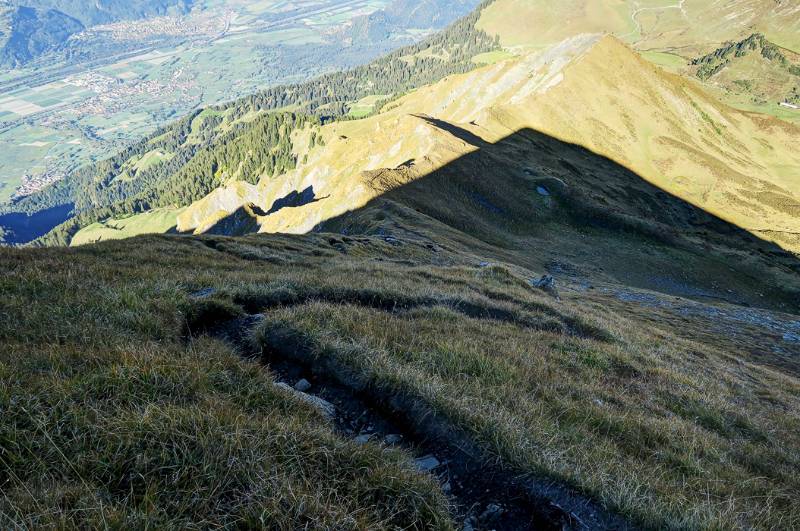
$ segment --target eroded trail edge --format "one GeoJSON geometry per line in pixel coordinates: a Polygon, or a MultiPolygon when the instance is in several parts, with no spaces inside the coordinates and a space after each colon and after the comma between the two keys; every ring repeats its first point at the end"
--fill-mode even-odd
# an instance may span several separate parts
{"type": "Polygon", "coordinates": [[[414,464],[421,473],[432,473],[453,503],[453,518],[458,528],[466,531],[543,529],[547,530],[590,529],[633,529],[626,520],[606,510],[592,500],[552,481],[515,474],[498,463],[487,461],[481,449],[450,421],[437,414],[419,399],[402,393],[384,391],[370,384],[366,378],[331,357],[317,358],[299,334],[282,324],[273,324],[263,313],[249,313],[243,317],[227,318],[222,315],[204,324],[204,332],[228,342],[243,356],[259,360],[274,373],[278,385],[318,409],[333,422],[338,432],[360,444],[381,444],[403,448],[415,456],[414,464]]]}

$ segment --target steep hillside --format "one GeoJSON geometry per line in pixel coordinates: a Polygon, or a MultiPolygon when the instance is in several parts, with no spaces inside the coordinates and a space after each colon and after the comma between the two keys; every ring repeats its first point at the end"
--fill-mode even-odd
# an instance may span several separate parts
{"type": "Polygon", "coordinates": [[[611,33],[642,50],[669,50],[681,52],[712,48],[726,41],[737,41],[754,32],[765,33],[768,39],[783,47],[800,52],[800,8],[796,3],[785,0],[734,0],[723,2],[710,2],[706,0],[602,0],[598,1],[574,0],[551,2],[544,0],[503,0],[489,6],[478,26],[493,35],[498,35],[505,46],[541,47],[551,45],[568,37],[585,32],[606,32],[611,33]],[[520,20],[536,21],[539,31],[531,32],[520,20]]]}
{"type": "Polygon", "coordinates": [[[100,1],[70,0],[10,0],[13,4],[41,9],[50,9],[58,11],[79,20],[86,26],[124,20],[133,20],[169,14],[177,14],[186,13],[193,5],[193,0],[104,0],[100,1]]]}
{"type": "Polygon", "coordinates": [[[741,106],[759,109],[772,104],[783,108],[786,118],[790,119],[800,117],[800,112],[792,112],[800,108],[800,55],[779,47],[768,41],[763,34],[754,34],[740,41],[728,43],[712,52],[692,60],[693,71],[698,78],[724,91],[726,99],[738,101],[741,106]]]}
{"type": "MultiPolygon", "coordinates": [[[[135,214],[154,207],[185,206],[202,197],[233,174],[248,182],[255,182],[262,176],[263,166],[275,168],[274,162],[292,166],[295,158],[270,157],[265,143],[252,141],[265,127],[271,131],[264,136],[282,145],[288,141],[291,127],[279,138],[274,135],[276,122],[303,123],[322,120],[346,119],[353,108],[366,99],[381,96],[380,101],[384,104],[404,93],[441,79],[450,74],[469,71],[477,67],[471,58],[495,50],[496,42],[473,28],[480,11],[461,19],[442,32],[418,44],[402,48],[369,64],[348,71],[332,73],[301,84],[274,87],[230,103],[196,112],[152,134],[111,158],[80,169],[41,191],[22,198],[0,209],[14,213],[35,213],[62,205],[75,207],[66,221],[40,241],[47,244],[67,244],[76,231],[82,227],[114,216],[135,214]],[[256,153],[246,150],[240,152],[236,146],[251,146],[256,153]],[[140,162],[146,158],[155,162],[142,168],[140,162]],[[249,172],[236,172],[238,165],[244,165],[249,172]],[[157,159],[152,159],[155,153],[162,153],[157,159]]],[[[9,243],[28,243],[26,239],[16,239],[11,229],[9,243]]]]}
{"type": "Polygon", "coordinates": [[[468,14],[481,2],[477,0],[394,0],[383,9],[371,14],[357,17],[341,32],[343,38],[353,43],[366,43],[379,42],[384,39],[390,38],[395,34],[408,29],[412,29],[417,31],[439,29],[468,14]]]}
{"type": "MultiPolygon", "coordinates": [[[[581,33],[609,33],[632,46],[647,59],[673,72],[691,76],[697,71],[690,64],[699,57],[714,53],[719,48],[745,40],[755,32],[766,36],[766,40],[790,56],[800,52],[800,9],[795,2],[767,0],[740,0],[724,2],[709,2],[705,0],[648,1],[618,0],[549,2],[536,0],[500,0],[487,8],[477,26],[491,35],[497,35],[503,45],[512,49],[542,49],[581,33]],[[528,20],[529,24],[520,24],[519,20],[528,20]],[[537,31],[528,31],[532,25],[537,31]]],[[[764,113],[797,123],[800,122],[800,111],[780,105],[798,83],[780,64],[768,61],[754,61],[739,61],[735,72],[737,76],[720,87],[719,83],[705,83],[720,100],[743,110],[764,113]],[[776,84],[788,87],[789,91],[775,92],[776,84]]]]}
{"type": "MultiPolygon", "coordinates": [[[[800,347],[797,315],[733,305],[722,299],[796,303],[797,294],[780,296],[797,275],[771,283],[769,271],[748,255],[722,256],[716,247],[678,245],[612,218],[582,217],[577,209],[560,224],[547,220],[548,212],[568,211],[569,199],[558,192],[558,181],[514,173],[502,161],[535,148],[547,167],[565,157],[610,178],[620,171],[614,163],[533,132],[521,132],[459,159],[427,177],[393,189],[362,209],[329,222],[330,233],[295,236],[153,236],[67,249],[0,249],[0,368],[5,386],[1,391],[0,525],[4,527],[222,527],[338,529],[461,529],[796,528],[800,523],[796,497],[800,467],[800,347]],[[619,271],[652,276],[682,292],[679,298],[613,281],[619,271]],[[546,271],[556,276],[556,283],[539,280],[546,271]]],[[[373,174],[375,185],[394,184],[373,174]]]]}
{"type": "MultiPolygon", "coordinates": [[[[514,0],[490,2],[437,37],[352,72],[330,75],[300,86],[280,87],[188,118],[156,134],[110,160],[76,172],[63,181],[12,206],[15,211],[32,212],[73,203],[75,216],[41,240],[46,243],[65,244],[83,227],[121,216],[127,218],[152,208],[184,208],[226,182],[238,192],[219,191],[214,194],[241,199],[226,201],[226,208],[216,208],[213,198],[186,212],[178,228],[193,230],[206,228],[232,208],[253,201],[266,212],[281,195],[301,191],[314,184],[312,178],[296,189],[292,175],[267,191],[243,192],[249,188],[242,182],[229,183],[231,176],[241,181],[265,183],[275,176],[219,168],[219,150],[239,136],[247,135],[245,121],[265,119],[259,113],[288,110],[325,120],[367,115],[379,108],[397,107],[391,101],[403,93],[433,83],[447,75],[471,70],[483,62],[492,62],[517,55],[515,71],[478,99],[470,97],[485,81],[484,77],[464,78],[462,103],[476,112],[496,116],[481,126],[490,131],[487,142],[514,128],[530,127],[592,148],[632,168],[650,182],[747,229],[794,250],[797,237],[792,217],[798,200],[785,184],[792,181],[796,129],[775,121],[733,112],[718,101],[793,118],[790,107],[779,107],[779,99],[762,102],[745,101],[727,88],[747,84],[746,73],[765,72],[750,68],[730,70],[737,79],[722,84],[716,76],[706,77],[707,93],[697,88],[696,83],[657,71],[624,47],[601,44],[588,61],[576,61],[557,43],[541,48],[562,34],[549,34],[550,28],[566,34],[584,29],[612,30],[631,41],[612,21],[639,20],[645,13],[678,11],[673,5],[640,9],[633,19],[627,2],[571,3],[567,24],[544,24],[567,13],[559,5],[533,2],[514,11],[514,0]],[[558,77],[566,64],[575,62],[577,85],[567,83],[540,96],[517,97],[513,76],[540,75],[524,69],[537,69],[537,52],[558,62],[551,75],[558,77]],[[514,28],[530,25],[547,29],[528,33],[542,39],[502,50],[481,28],[498,35],[499,43],[514,44],[514,28]],[[154,148],[166,154],[166,160],[134,175],[126,169],[152,154],[154,148]],[[604,54],[627,75],[601,68],[604,54]],[[520,103],[509,109],[502,109],[500,93],[520,103]],[[530,24],[512,24],[502,14],[512,12],[530,24]],[[615,82],[636,98],[620,97],[615,82]],[[579,124],[570,123],[573,107],[582,118],[579,124]],[[703,146],[700,158],[692,155],[692,146],[703,146]],[[745,199],[729,213],[728,204],[745,199]],[[177,193],[162,194],[165,185],[177,193]]],[[[450,88],[446,82],[411,96],[400,112],[429,115],[456,123],[468,121],[462,116],[439,115],[440,102],[424,100],[450,88]]],[[[783,76],[781,100],[795,97],[789,83],[794,76],[790,67],[764,58],[768,75],[761,76],[773,96],[779,88],[768,80],[783,76]]],[[[687,58],[650,50],[642,54],[663,63],[678,59],[682,76],[698,79],[687,58]]],[[[770,21],[776,11],[787,15],[780,28],[791,26],[800,15],[777,5],[765,10],[760,3],[755,21],[770,21]]],[[[681,5],[690,13],[682,19],[686,28],[695,28],[712,13],[690,2],[681,5]]],[[[295,146],[291,165],[313,157],[302,140],[295,146]]],[[[708,34],[679,53],[705,50],[708,34]]],[[[637,48],[648,46],[645,38],[635,38],[637,48]]],[[[692,35],[668,31],[669,35],[688,39],[692,35]]],[[[721,17],[731,6],[716,6],[721,17]]],[[[372,165],[383,155],[371,152],[372,165]]],[[[297,231],[314,224],[304,223],[290,230],[297,231]]],[[[252,161],[238,160],[249,169],[252,161]]],[[[785,49],[782,57],[795,57],[785,49]]],[[[397,149],[402,155],[409,145],[397,149]]],[[[409,155],[399,162],[419,157],[409,155]]],[[[353,206],[346,200],[341,208],[353,206]]]]}
{"type": "Polygon", "coordinates": [[[654,65],[621,38],[601,32],[580,33],[588,20],[644,32],[641,41],[692,36],[667,30],[675,14],[710,23],[708,39],[724,26],[712,16],[747,7],[770,39],[792,25],[772,15],[793,13],[784,2],[639,2],[632,18],[629,1],[571,2],[573,19],[558,20],[562,4],[495,0],[432,39],[360,68],[205,109],[17,204],[28,234],[70,217],[37,242],[74,247],[0,248],[0,528],[170,528],[458,530],[800,529],[800,173],[800,127],[772,117],[730,108],[698,80],[654,65]],[[514,28],[544,12],[554,24],[525,44],[514,28]],[[484,31],[501,23],[506,50],[484,31]],[[654,14],[665,32],[643,31],[654,14]],[[52,212],[52,219],[38,220],[23,213],[52,212]],[[495,8],[518,6],[513,20],[495,8]],[[372,111],[350,113],[369,101],[372,111]]]}
{"type": "Polygon", "coordinates": [[[61,12],[50,9],[36,9],[28,7],[18,7],[3,12],[0,16],[7,19],[4,25],[8,28],[4,34],[0,34],[0,68],[13,68],[26,63],[36,57],[61,45],[72,35],[82,30],[84,26],[77,20],[61,12]]]}
{"type": "MultiPolygon", "coordinates": [[[[178,231],[203,231],[219,217],[219,210],[230,212],[250,202],[269,212],[272,203],[292,192],[313,188],[316,195],[328,198],[258,218],[264,232],[306,232],[325,220],[358,207],[382,192],[363,184],[369,172],[386,171],[402,181],[422,177],[454,159],[516,131],[527,128],[587,148],[620,164],[659,189],[756,235],[791,250],[800,250],[796,221],[800,200],[794,184],[800,176],[800,156],[795,148],[800,129],[778,120],[739,112],[720,104],[692,83],[652,66],[614,38],[588,35],[570,39],[542,53],[531,54],[448,79],[399,100],[390,110],[364,120],[331,124],[319,130],[325,145],[311,150],[298,167],[287,175],[264,179],[254,186],[236,184],[216,191],[178,217],[178,231]],[[468,141],[447,132],[450,125],[470,132],[468,141]]],[[[617,182],[597,182],[593,175],[576,173],[565,182],[607,208],[641,218],[643,213],[633,210],[626,189],[617,182]]],[[[691,230],[685,223],[673,228],[691,230]]],[[[518,161],[507,161],[512,168],[518,161]]]]}

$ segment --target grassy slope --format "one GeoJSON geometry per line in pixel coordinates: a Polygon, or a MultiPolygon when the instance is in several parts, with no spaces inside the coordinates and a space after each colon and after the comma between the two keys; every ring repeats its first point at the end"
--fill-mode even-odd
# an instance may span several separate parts
{"type": "Polygon", "coordinates": [[[621,0],[608,0],[600,1],[572,0],[561,2],[549,2],[545,0],[500,0],[486,8],[477,26],[491,35],[499,35],[503,46],[541,49],[552,45],[572,36],[584,33],[607,32],[622,35],[630,32],[635,29],[630,17],[628,2],[621,0]],[[537,31],[531,31],[529,24],[520,24],[519,21],[528,21],[536,26],[537,31]]]}
{"type": "MultiPolygon", "coordinates": [[[[363,183],[365,173],[395,168],[414,160],[413,166],[397,173],[400,182],[419,178],[476,149],[481,142],[495,142],[516,130],[530,129],[582,146],[611,159],[662,190],[790,250],[799,249],[797,221],[800,198],[792,183],[799,177],[800,159],[795,148],[800,128],[775,119],[737,111],[720,103],[695,83],[651,65],[616,39],[608,37],[596,41],[590,38],[573,39],[539,54],[530,54],[447,79],[406,96],[376,116],[362,120],[331,124],[320,129],[326,145],[314,148],[296,169],[276,179],[265,179],[255,187],[233,184],[192,205],[178,219],[179,230],[205,230],[219,219],[220,210],[230,212],[251,201],[267,211],[275,200],[313,185],[317,196],[326,199],[297,208],[285,209],[259,220],[263,232],[305,232],[327,219],[359,207],[377,194],[363,183]],[[448,124],[467,131],[473,138],[465,140],[447,133],[448,124]],[[419,114],[429,114],[446,125],[420,119],[419,114]]],[[[587,174],[561,176],[565,183],[601,199],[610,210],[625,212],[631,210],[624,182],[595,181],[590,169],[587,174]]],[[[521,164],[512,158],[501,163],[518,172],[521,164]]],[[[536,152],[530,152],[531,164],[536,164],[536,152]]]]}
{"type": "MultiPolygon", "coordinates": [[[[600,53],[563,69],[564,81],[511,106],[486,105],[522,94],[511,60],[409,95],[380,116],[323,127],[324,145],[310,152],[308,163],[280,180],[228,190],[234,199],[265,204],[313,183],[320,201],[261,219],[263,229],[305,231],[330,218],[324,228],[351,236],[145,237],[72,249],[0,250],[0,413],[0,522],[4,526],[243,527],[450,528],[448,501],[432,478],[413,472],[408,454],[371,443],[358,447],[311,410],[272,385],[274,376],[256,360],[240,360],[228,345],[200,334],[183,335],[245,311],[266,314],[252,339],[274,356],[304,353],[321,366],[333,364],[379,394],[399,396],[442,419],[476,446],[482,458],[523,476],[543,476],[574,487],[643,526],[655,528],[796,528],[800,523],[795,493],[800,489],[800,374],[796,315],[686,300],[691,297],[784,308],[796,314],[797,277],[776,261],[777,251],[737,233],[719,234],[690,207],[657,191],[618,164],[554,138],[578,141],[656,180],[671,164],[649,167],[655,155],[693,161],[685,147],[670,153],[647,124],[665,124],[660,136],[703,147],[709,158],[691,174],[716,176],[719,164],[735,164],[733,194],[753,185],[738,168],[766,167],[766,193],[785,186],[792,154],[775,154],[797,134],[790,127],[725,109],[692,86],[632,59],[621,45],[606,39],[600,53]],[[562,302],[553,300],[526,283],[546,270],[560,271],[562,302]],[[632,78],[636,114],[648,117],[629,124],[613,95],[632,78]],[[606,107],[604,135],[597,135],[590,111],[606,107]],[[671,117],[654,94],[685,112],[671,117]],[[217,291],[200,301],[188,294],[211,286],[217,291]],[[576,93],[597,98],[575,108],[576,93]],[[426,111],[447,122],[411,115],[426,111]],[[681,294],[671,297],[642,287],[681,294]]],[[[220,217],[219,204],[210,201],[184,218],[220,217]]]]}
{"type": "MultiPolygon", "coordinates": [[[[772,0],[743,0],[710,3],[704,0],[656,0],[634,2],[630,0],[604,0],[600,1],[572,0],[564,2],[501,0],[487,9],[478,26],[489,33],[499,35],[503,46],[541,49],[580,33],[610,33],[635,47],[648,60],[673,72],[691,76],[692,72],[688,66],[692,58],[710,52],[726,41],[740,41],[756,31],[765,33],[770,40],[789,50],[800,51],[800,14],[791,3],[777,3],[772,0]],[[536,25],[537,31],[529,31],[530,24],[520,24],[518,20],[527,20],[536,25]]],[[[776,104],[789,92],[780,93],[775,90],[789,81],[783,69],[777,65],[768,63],[756,65],[741,65],[737,79],[754,80],[758,86],[758,100],[763,100],[766,93],[771,100],[754,105],[752,93],[744,98],[737,93],[718,92],[720,100],[739,109],[758,112],[793,121],[800,121],[800,113],[790,113],[776,104]],[[778,78],[777,83],[769,78],[778,78]]]]}
{"type": "Polygon", "coordinates": [[[185,209],[163,208],[153,210],[140,214],[118,219],[111,219],[89,225],[79,230],[73,237],[70,244],[74,246],[106,240],[128,238],[144,234],[152,234],[165,233],[176,227],[177,217],[185,209]]]}
{"type": "Polygon", "coordinates": [[[381,393],[400,395],[446,419],[478,446],[484,457],[517,472],[550,477],[574,486],[648,527],[721,527],[790,528],[800,523],[793,493],[799,488],[800,386],[796,356],[787,354],[779,371],[750,354],[764,339],[764,329],[726,340],[705,317],[692,318],[692,326],[665,308],[630,306],[614,295],[617,285],[602,282],[590,291],[563,288],[561,303],[526,285],[534,272],[513,263],[479,268],[478,262],[502,259],[509,253],[397,204],[372,205],[346,223],[391,229],[398,238],[337,236],[145,237],[76,249],[2,250],[1,370],[5,384],[0,399],[3,412],[0,516],[6,524],[206,526],[221,524],[355,528],[404,526],[447,527],[447,502],[429,478],[412,472],[401,454],[373,444],[357,446],[333,432],[323,419],[271,386],[270,372],[253,361],[240,361],[224,343],[202,337],[181,341],[186,321],[196,329],[242,310],[266,312],[255,338],[270,349],[302,350],[340,366],[381,393]],[[195,301],[187,294],[210,286],[218,290],[209,300],[195,301]]]}
{"type": "Polygon", "coordinates": [[[542,48],[577,34],[601,32],[611,33],[644,50],[661,50],[712,49],[724,41],[741,39],[756,31],[766,33],[769,39],[786,48],[798,51],[800,22],[795,6],[788,2],[780,3],[773,0],[735,0],[723,3],[710,3],[705,0],[686,0],[682,2],[670,0],[602,0],[598,1],[572,0],[555,3],[544,0],[500,0],[487,8],[478,26],[491,34],[499,34],[502,45],[542,48]],[[531,31],[520,20],[535,21],[540,31],[531,31]],[[683,3],[683,11],[677,7],[683,3]]]}
{"type": "Polygon", "coordinates": [[[584,146],[609,157],[634,171],[656,186],[736,225],[779,243],[787,249],[798,250],[796,220],[800,199],[792,184],[800,175],[800,160],[795,149],[800,133],[798,127],[769,117],[743,113],[721,104],[706,92],[683,78],[663,72],[631,53],[614,39],[605,38],[586,58],[567,69],[564,82],[545,93],[533,97],[526,108],[509,107],[501,120],[509,127],[524,125],[584,146]],[[782,236],[767,234],[766,228],[791,233],[782,236]],[[616,92],[625,85],[625,98],[616,92]]]}
{"type": "MultiPolygon", "coordinates": [[[[772,115],[790,122],[800,123],[800,112],[778,105],[791,97],[794,90],[800,90],[800,76],[793,74],[790,65],[800,69],[800,55],[784,49],[780,52],[787,62],[783,64],[779,59],[769,60],[762,56],[762,49],[758,48],[740,57],[734,56],[726,58],[729,62],[718,72],[707,79],[705,85],[713,90],[720,100],[740,109],[772,115]]],[[[696,75],[698,68],[691,68],[687,73],[696,75]]]]}
{"type": "Polygon", "coordinates": [[[447,527],[447,502],[433,481],[413,471],[407,456],[372,445],[361,447],[337,435],[318,413],[272,385],[272,376],[253,362],[243,361],[221,342],[200,338],[182,341],[186,313],[191,310],[186,291],[222,281],[226,286],[257,285],[274,276],[260,265],[211,250],[196,242],[161,238],[72,251],[3,251],[0,322],[0,412],[0,527],[197,528],[228,526],[294,529],[300,526],[345,529],[429,525],[447,527]]]}

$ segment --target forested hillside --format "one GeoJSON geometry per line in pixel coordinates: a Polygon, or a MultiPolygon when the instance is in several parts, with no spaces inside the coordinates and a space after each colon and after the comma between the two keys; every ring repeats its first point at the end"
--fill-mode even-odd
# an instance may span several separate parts
{"type": "Polygon", "coordinates": [[[469,13],[475,6],[475,0],[394,0],[385,8],[376,12],[355,18],[350,25],[342,31],[342,36],[354,43],[362,43],[366,44],[379,42],[406,28],[429,29],[445,26],[456,19],[469,13]]]}
{"type": "Polygon", "coordinates": [[[48,9],[37,9],[23,6],[14,9],[8,8],[4,11],[0,6],[0,18],[5,19],[2,24],[6,31],[0,31],[0,68],[11,68],[22,65],[43,53],[56,48],[66,41],[71,35],[80,31],[84,28],[80,21],[56,10],[48,9]]]}
{"type": "Polygon", "coordinates": [[[800,75],[800,67],[790,64],[785,54],[775,45],[768,41],[763,34],[754,34],[741,41],[728,43],[712,52],[692,61],[693,65],[698,66],[697,75],[701,79],[706,80],[722,70],[731,63],[733,59],[744,57],[754,52],[759,53],[764,59],[775,62],[796,75],[800,75]]]}

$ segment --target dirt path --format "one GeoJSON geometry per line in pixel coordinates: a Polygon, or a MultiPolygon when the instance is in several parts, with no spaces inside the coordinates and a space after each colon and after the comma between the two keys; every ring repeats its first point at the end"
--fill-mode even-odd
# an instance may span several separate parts
{"type": "Polygon", "coordinates": [[[668,6],[638,7],[638,2],[634,4],[637,7],[631,13],[631,18],[636,29],[625,35],[619,37],[623,39],[637,34],[643,38],[644,36],[641,24],[638,18],[639,14],[646,11],[662,11],[672,9],[679,9],[684,17],[688,19],[688,14],[685,8],[685,4],[686,0],[680,0],[677,4],[668,6]]]}
{"type": "Polygon", "coordinates": [[[331,419],[339,433],[361,444],[381,444],[403,448],[414,456],[414,465],[423,473],[431,473],[440,483],[443,491],[453,502],[453,520],[462,531],[509,530],[632,529],[628,523],[603,509],[592,501],[552,482],[515,475],[498,464],[487,463],[474,443],[460,434],[459,430],[411,398],[397,395],[387,396],[377,389],[355,383],[348,368],[335,365],[332,360],[314,362],[305,348],[279,333],[266,337],[264,346],[256,346],[252,339],[252,330],[266,319],[263,314],[251,314],[244,317],[209,325],[208,332],[232,344],[243,356],[258,359],[275,375],[279,386],[294,393],[298,399],[312,404],[331,419]]]}

